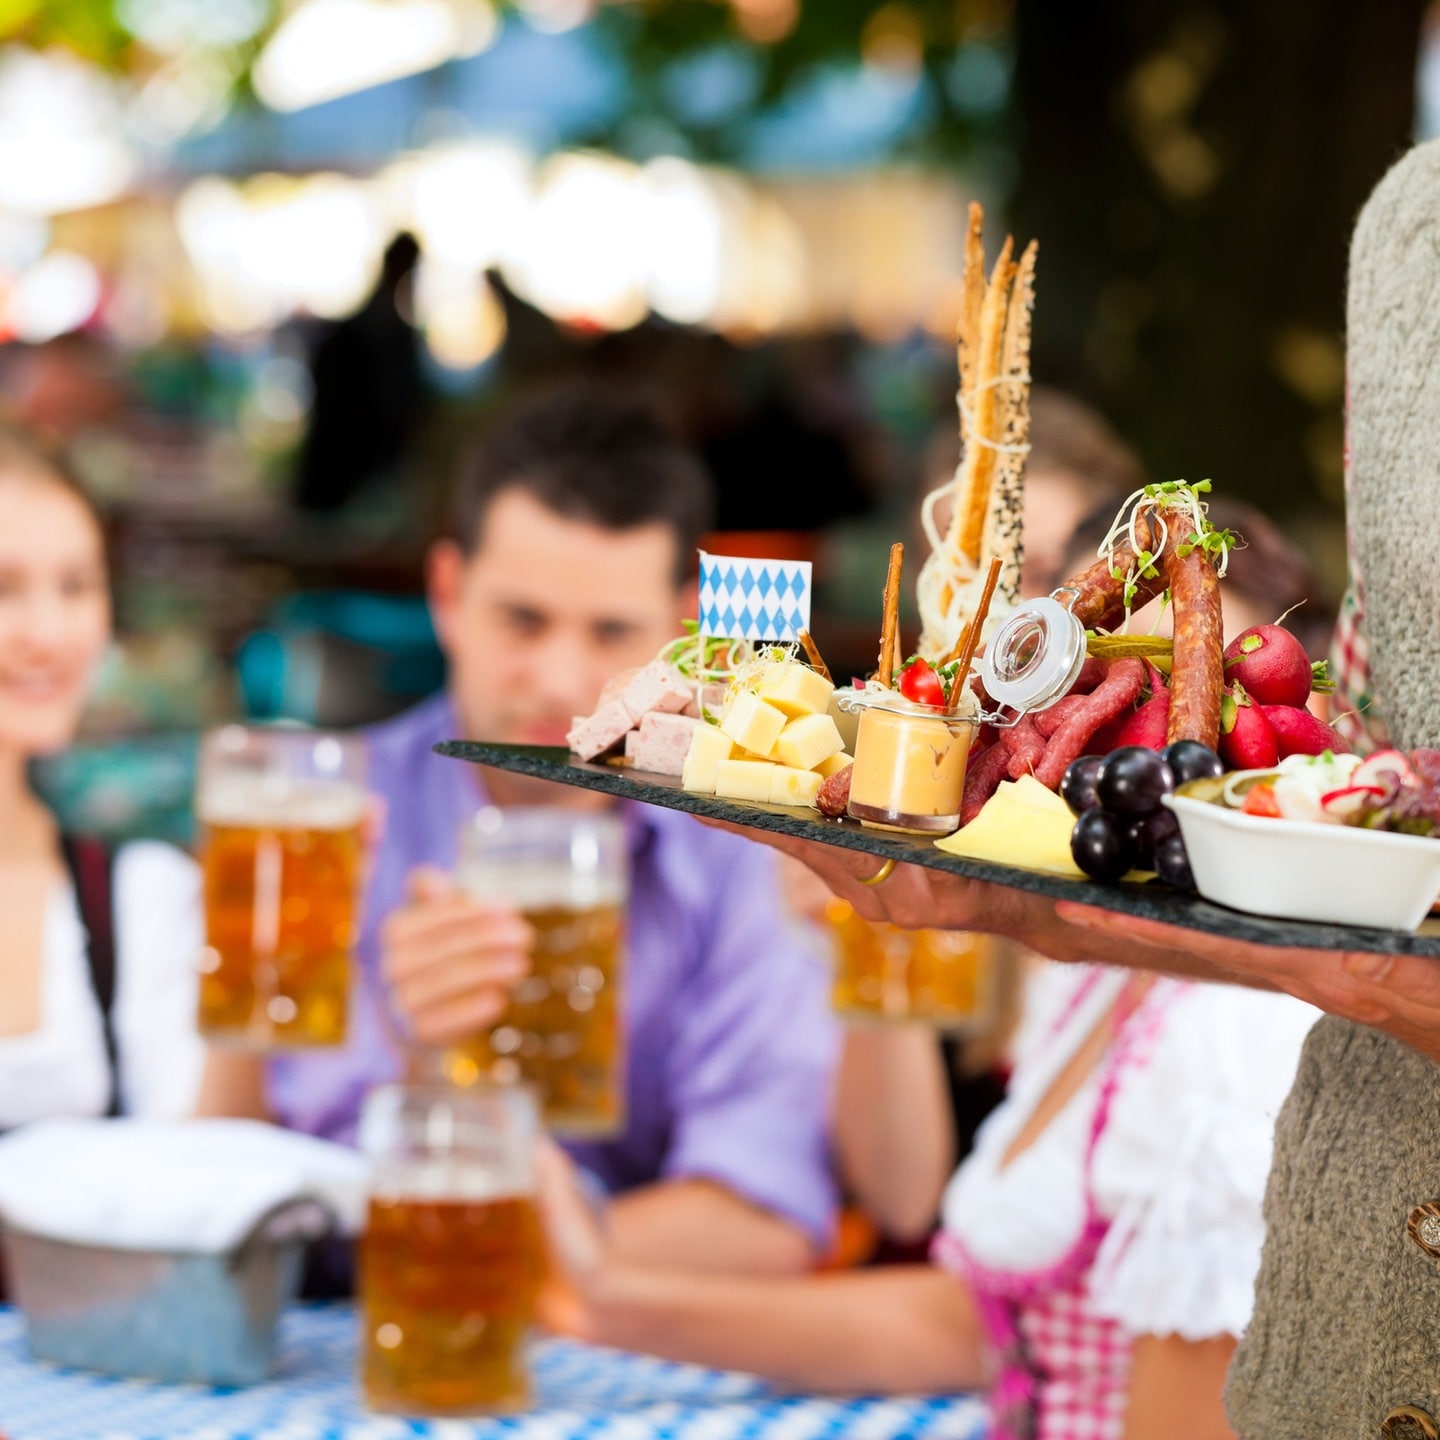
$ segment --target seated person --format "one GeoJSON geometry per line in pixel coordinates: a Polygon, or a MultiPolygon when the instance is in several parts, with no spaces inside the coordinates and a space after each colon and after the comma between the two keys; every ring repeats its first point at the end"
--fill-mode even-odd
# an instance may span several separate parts
{"type": "Polygon", "coordinates": [[[15,434],[0,434],[0,709],[0,912],[6,917],[0,942],[0,1131],[39,1119],[117,1114],[173,1118],[189,1113],[197,1097],[206,1055],[196,1029],[196,959],[202,944],[198,869],[188,857],[165,844],[127,843],[112,856],[94,842],[62,836],[55,818],[29,786],[28,763],[72,742],[96,671],[113,634],[102,528],[90,501],[57,461],[15,434]]]}
{"type": "Polygon", "coordinates": [[[687,1275],[624,1255],[577,1194],[560,1156],[547,1154],[543,1189],[553,1248],[564,1285],[550,1292],[547,1318],[553,1326],[590,1340],[696,1363],[747,1370],[806,1389],[883,1392],[942,1391],[989,1387],[995,1411],[993,1439],[1217,1440],[1228,1435],[1221,1396],[1225,1367],[1248,1318],[1263,1232],[1261,1208],[1275,1118],[1315,1012],[1288,997],[1087,965],[1049,967],[1037,997],[1039,1041],[1022,1051],[1006,1101],[989,1117],[946,1191],[936,1266],[879,1267],[856,1272],[787,1278],[687,1275]]]}
{"type": "MultiPolygon", "coordinates": [[[[384,831],[368,886],[360,945],[363,981],[344,1050],[272,1059],[263,1096],[246,1078],[239,1060],[206,1099],[211,1110],[272,1113],[289,1127],[351,1141],[365,1090],[405,1070],[404,1046],[443,1047],[495,1023],[529,966],[528,932],[517,911],[471,900],[451,880],[461,829],[482,805],[612,806],[609,798],[500,772],[481,772],[432,753],[435,742],[456,738],[561,745],[574,717],[594,711],[603,683],[619,670],[649,662],[694,611],[689,569],[710,509],[707,481],[697,462],[634,403],[612,392],[560,390],[521,408],[485,437],[468,464],[455,497],[453,536],[435,544],[428,561],[428,598],[451,673],[446,691],[368,733],[370,784],[387,806],[384,831]]],[[[632,876],[625,1003],[627,1128],[617,1139],[566,1146],[611,1197],[607,1223],[617,1249],[638,1260],[695,1269],[791,1272],[807,1268],[827,1242],[835,1210],[826,1136],[837,1033],[828,1011],[827,978],[811,942],[783,922],[773,857],[760,847],[653,806],[618,805],[628,827],[632,876]]]]}

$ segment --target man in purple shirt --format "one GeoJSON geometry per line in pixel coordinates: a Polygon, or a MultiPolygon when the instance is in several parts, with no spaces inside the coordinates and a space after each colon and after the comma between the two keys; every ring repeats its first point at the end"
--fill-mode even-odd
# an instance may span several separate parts
{"type": "MultiPolygon", "coordinates": [[[[487,437],[459,484],[451,538],[434,546],[426,574],[432,613],[450,668],[448,691],[368,733],[370,786],[385,800],[385,828],[368,888],[359,950],[361,977],[349,1043],[342,1051],[275,1058],[268,1067],[268,1108],[287,1126],[350,1141],[365,1090],[402,1072],[404,1045],[443,1046],[494,1022],[529,965],[529,934],[518,912],[469,899],[452,881],[460,828],[485,803],[608,806],[607,798],[433,756],[435,742],[459,737],[560,745],[573,716],[593,711],[603,682],[620,669],[645,663],[677,632],[693,596],[686,578],[710,499],[699,465],[642,410],[614,394],[563,390],[519,411],[487,437]]],[[[785,917],[771,856],[762,848],[653,807],[621,805],[633,863],[624,1023],[628,1037],[627,1129],[613,1141],[566,1144],[573,1158],[608,1191],[607,1228],[616,1252],[640,1261],[721,1270],[787,1272],[805,1268],[828,1239],[834,1203],[826,1134],[837,1033],[828,1011],[825,967],[785,917]]]]}

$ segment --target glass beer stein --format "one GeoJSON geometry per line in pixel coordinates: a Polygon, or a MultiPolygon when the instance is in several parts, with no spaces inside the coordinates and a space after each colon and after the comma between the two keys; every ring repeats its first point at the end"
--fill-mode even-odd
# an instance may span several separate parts
{"type": "Polygon", "coordinates": [[[206,943],[201,959],[199,1030],[210,1041],[264,1049],[339,1046],[346,1034],[351,959],[357,933],[364,847],[362,831],[366,802],[361,744],[354,738],[299,728],[230,726],[206,736],[201,747],[196,807],[200,824],[206,943]]]}
{"type": "Polygon", "coordinates": [[[451,1049],[444,1058],[444,1071],[452,1083],[525,1081],[537,1090],[547,1127],[556,1134],[593,1137],[617,1133],[624,1125],[624,1061],[620,1014],[628,872],[624,827],[616,817],[542,808],[485,809],[462,833],[458,880],[467,893],[481,901],[518,908],[536,935],[532,972],[513,988],[507,1012],[474,1040],[451,1049]]]}
{"type": "Polygon", "coordinates": [[[833,898],[825,909],[835,948],[832,1009],[849,1020],[924,1021],[942,1029],[972,1031],[986,1027],[994,1010],[994,961],[989,938],[976,934],[943,930],[908,930],[864,919],[845,901],[833,898]]]}
{"type": "Polygon", "coordinates": [[[374,1165],[366,1230],[359,1245],[358,1294],[362,1324],[360,1370],[365,1403],[373,1410],[406,1415],[463,1416],[521,1409],[530,1401],[524,1347],[545,1275],[543,1230],[535,1195],[534,1153],[539,1123],[534,1095],[524,1087],[460,1089],[419,1085],[389,1085],[371,1092],[362,1115],[359,1143],[374,1165]]]}

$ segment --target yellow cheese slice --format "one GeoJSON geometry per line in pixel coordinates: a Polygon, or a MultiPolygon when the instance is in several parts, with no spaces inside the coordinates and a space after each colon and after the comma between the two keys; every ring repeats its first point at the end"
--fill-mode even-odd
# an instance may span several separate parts
{"type": "Polygon", "coordinates": [[[717,767],[715,793],[720,797],[764,803],[770,803],[771,774],[778,767],[767,761],[729,759],[720,762],[717,767]]]}
{"type": "MultiPolygon", "coordinates": [[[[1002,782],[975,820],[954,834],[935,843],[949,854],[1046,871],[1077,879],[1088,879],[1074,862],[1070,852],[1070,838],[1076,818],[1064,801],[1029,774],[1014,782],[1002,782]]],[[[1126,882],[1145,882],[1155,878],[1153,871],[1132,870],[1122,877],[1126,882]]]]}
{"type": "Polygon", "coordinates": [[[853,763],[853,755],[842,752],[831,756],[815,767],[818,774],[823,778],[828,778],[853,763]]]}
{"type": "Polygon", "coordinates": [[[827,759],[844,750],[843,742],[833,719],[826,713],[817,713],[794,718],[787,723],[774,747],[774,758],[782,765],[804,771],[814,770],[827,759]]]}
{"type": "Polygon", "coordinates": [[[757,755],[766,757],[770,755],[786,724],[786,714],[745,690],[734,694],[721,719],[720,730],[743,749],[757,755]]]}
{"type": "MultiPolygon", "coordinates": [[[[954,834],[936,842],[938,848],[953,855],[1054,873],[1078,879],[1086,878],[1071,856],[1070,839],[1075,819],[1064,802],[1052,796],[1059,804],[1059,810],[1045,802],[1031,803],[1021,781],[1007,787],[1004,783],[973,820],[954,834]]],[[[1036,782],[1032,782],[1046,795],[1051,794],[1036,782]]]]}
{"type": "Polygon", "coordinates": [[[835,686],[816,671],[793,661],[773,663],[763,671],[757,689],[758,696],[791,718],[826,712],[835,686]]]}
{"type": "Polygon", "coordinates": [[[684,763],[681,780],[683,789],[696,793],[715,794],[716,769],[720,763],[733,757],[736,749],[733,741],[716,727],[702,722],[693,733],[684,763]]]}
{"type": "Polygon", "coordinates": [[[787,805],[814,806],[823,777],[814,771],[782,765],[771,766],[769,803],[787,805]]]}

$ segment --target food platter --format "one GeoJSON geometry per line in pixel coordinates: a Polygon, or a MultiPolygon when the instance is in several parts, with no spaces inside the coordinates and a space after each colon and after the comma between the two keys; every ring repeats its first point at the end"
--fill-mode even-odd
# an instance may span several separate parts
{"type": "Polygon", "coordinates": [[[852,820],[830,820],[804,808],[745,802],[686,792],[677,777],[649,774],[610,764],[580,762],[563,748],[448,741],[436,746],[438,754],[527,776],[676,810],[757,830],[775,832],[1055,898],[1071,899],[1110,910],[1257,943],[1331,950],[1354,949],[1440,957],[1440,920],[1431,917],[1416,933],[1268,918],[1242,913],[1173,890],[1157,882],[1105,884],[1069,879],[1055,874],[949,855],[925,838],[869,829],[852,820]]]}

